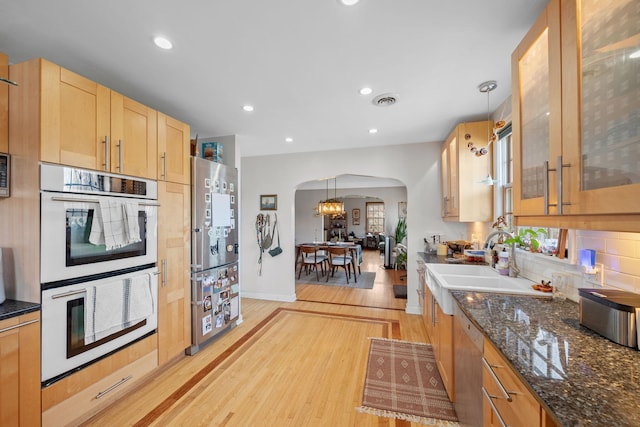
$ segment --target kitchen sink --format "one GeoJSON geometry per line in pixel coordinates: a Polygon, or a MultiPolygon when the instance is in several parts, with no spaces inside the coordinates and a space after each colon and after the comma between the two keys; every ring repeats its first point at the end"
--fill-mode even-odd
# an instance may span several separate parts
{"type": "Polygon", "coordinates": [[[501,275],[490,266],[464,265],[438,264],[427,264],[427,283],[436,300],[445,314],[453,315],[455,303],[449,291],[454,290],[465,290],[477,292],[502,293],[550,297],[550,294],[534,290],[531,286],[535,283],[525,278],[514,278],[501,275]]]}

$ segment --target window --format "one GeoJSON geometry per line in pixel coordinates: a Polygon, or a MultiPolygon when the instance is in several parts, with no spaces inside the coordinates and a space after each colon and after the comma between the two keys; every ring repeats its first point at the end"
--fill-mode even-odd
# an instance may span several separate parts
{"type": "Polygon", "coordinates": [[[513,225],[513,193],[512,189],[513,183],[513,169],[512,128],[510,123],[498,134],[497,150],[498,180],[500,187],[498,194],[501,210],[506,222],[509,227],[513,225]]]}
{"type": "Polygon", "coordinates": [[[384,215],[385,217],[384,202],[366,202],[366,233],[382,233],[384,230],[384,215]]]}

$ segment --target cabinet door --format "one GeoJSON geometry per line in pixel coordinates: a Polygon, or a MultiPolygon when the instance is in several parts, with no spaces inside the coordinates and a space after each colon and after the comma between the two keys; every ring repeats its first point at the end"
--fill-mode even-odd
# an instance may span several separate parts
{"type": "Polygon", "coordinates": [[[110,163],[112,172],[152,179],[157,179],[157,162],[156,158],[157,148],[157,116],[156,111],[122,95],[112,91],[111,96],[111,144],[110,163]]]}
{"type": "Polygon", "coordinates": [[[436,358],[438,367],[443,383],[451,401],[455,401],[454,390],[454,370],[453,347],[453,316],[444,314],[439,305],[435,302],[435,316],[436,322],[435,324],[437,344],[436,358]]]}
{"type": "Polygon", "coordinates": [[[40,336],[39,311],[10,319],[0,322],[0,425],[40,425],[40,336]]]}
{"type": "Polygon", "coordinates": [[[640,68],[638,26],[640,15],[637,0],[572,0],[562,2],[562,64],[563,150],[565,163],[570,165],[565,171],[566,201],[571,203],[564,208],[564,213],[577,214],[640,213],[640,104],[640,68]]]}
{"type": "MultiPolygon", "coordinates": [[[[9,151],[8,142],[8,102],[9,86],[4,83],[0,83],[0,152],[6,153],[9,151]]],[[[0,52],[0,77],[9,78],[8,57],[6,54],[0,52]]]]}
{"type": "Polygon", "coordinates": [[[190,130],[189,126],[162,113],[158,113],[158,156],[159,160],[158,169],[158,179],[183,184],[190,184],[190,179],[189,157],[190,155],[190,130]]]}
{"type": "Polygon", "coordinates": [[[190,327],[191,320],[190,303],[190,242],[189,227],[190,187],[186,185],[162,182],[158,182],[159,217],[158,242],[158,256],[161,272],[159,285],[158,340],[158,363],[162,364],[181,354],[191,344],[190,327]]]}
{"type": "Polygon", "coordinates": [[[512,97],[513,148],[514,174],[513,181],[514,215],[539,215],[557,213],[557,186],[549,185],[550,181],[557,182],[557,171],[551,172],[547,170],[556,168],[558,158],[562,153],[561,128],[561,94],[560,13],[559,0],[551,0],[547,6],[512,55],[512,97]]]}
{"type": "Polygon", "coordinates": [[[43,161],[85,168],[106,170],[105,152],[107,148],[105,142],[109,136],[109,89],[81,76],[40,58],[30,63],[32,76],[40,70],[40,157],[43,161]]]}

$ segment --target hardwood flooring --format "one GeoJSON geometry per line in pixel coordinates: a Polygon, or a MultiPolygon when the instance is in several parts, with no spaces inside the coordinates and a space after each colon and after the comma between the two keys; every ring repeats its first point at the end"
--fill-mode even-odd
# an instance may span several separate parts
{"type": "Polygon", "coordinates": [[[377,271],[374,289],[368,290],[318,285],[296,285],[298,301],[289,303],[242,299],[243,322],[194,355],[182,358],[166,368],[135,390],[86,422],[87,426],[149,426],[408,426],[409,422],[378,417],[356,412],[355,407],[360,406],[370,337],[382,337],[427,342],[426,333],[420,316],[404,313],[405,300],[394,298],[392,287],[393,283],[402,283],[394,270],[384,270],[377,251],[364,251],[363,271],[377,271]]]}

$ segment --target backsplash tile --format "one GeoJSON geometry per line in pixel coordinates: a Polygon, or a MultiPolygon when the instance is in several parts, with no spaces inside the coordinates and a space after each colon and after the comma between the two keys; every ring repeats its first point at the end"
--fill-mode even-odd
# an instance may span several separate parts
{"type": "MultiPolygon", "coordinates": [[[[596,262],[604,265],[604,286],[640,293],[640,233],[629,233],[598,231],[576,230],[576,253],[581,249],[596,249],[596,262]]],[[[567,276],[567,282],[571,290],[568,294],[569,298],[576,301],[578,297],[577,289],[583,287],[598,287],[597,282],[590,281],[588,276],[583,275],[579,266],[570,264],[568,260],[560,260],[555,257],[546,257],[518,250],[517,259],[521,271],[521,275],[533,281],[552,280],[552,273],[560,273],[567,276]]]]}

